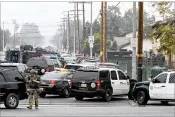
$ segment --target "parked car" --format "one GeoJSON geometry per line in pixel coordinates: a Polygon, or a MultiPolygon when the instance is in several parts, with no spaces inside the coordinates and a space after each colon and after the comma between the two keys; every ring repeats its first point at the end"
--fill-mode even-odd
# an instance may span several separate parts
{"type": "Polygon", "coordinates": [[[151,101],[151,100],[155,101],[159,101],[163,104],[168,104],[168,102],[173,101],[175,101],[175,71],[171,71],[167,72],[163,72],[158,75],[154,78],[153,78],[151,82],[149,81],[142,82],[136,83],[134,87],[133,88],[133,97],[136,102],[140,105],[146,105],[149,100],[151,101]]]}
{"type": "Polygon", "coordinates": [[[27,65],[20,63],[1,63],[0,65],[0,69],[10,69],[17,70],[22,73],[24,73],[27,69],[27,65]]]}
{"type": "Polygon", "coordinates": [[[31,58],[28,60],[26,65],[27,65],[29,69],[34,69],[39,72],[37,73],[40,75],[42,75],[46,72],[50,72],[55,70],[55,68],[54,64],[52,60],[44,57],[34,57],[32,58],[31,58]]]}
{"type": "Polygon", "coordinates": [[[26,83],[24,78],[20,73],[18,70],[4,69],[2,70],[1,68],[0,73],[0,103],[4,103],[5,107],[10,109],[14,109],[17,108],[18,104],[19,104],[19,100],[23,100],[28,98],[26,87],[26,83]]]}
{"type": "Polygon", "coordinates": [[[61,97],[65,97],[66,98],[70,96],[70,86],[73,73],[69,72],[62,72],[52,71],[54,72],[49,72],[45,74],[41,77],[41,86],[39,87],[43,88],[43,90],[40,95],[41,97],[45,97],[47,95],[45,94],[49,94],[60,95],[61,97]]]}
{"type": "Polygon", "coordinates": [[[71,94],[76,97],[74,98],[77,100],[83,100],[84,97],[92,98],[95,97],[101,97],[106,101],[110,101],[112,97],[112,96],[129,95],[131,94],[129,93],[132,88],[130,85],[131,84],[130,81],[131,81],[129,77],[122,71],[118,69],[106,68],[91,68],[83,67],[85,68],[81,68],[76,71],[75,72],[72,79],[71,94]]]}

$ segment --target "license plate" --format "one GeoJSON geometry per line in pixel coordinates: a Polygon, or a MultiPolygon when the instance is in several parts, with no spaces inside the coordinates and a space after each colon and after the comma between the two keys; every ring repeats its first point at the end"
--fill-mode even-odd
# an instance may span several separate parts
{"type": "Polygon", "coordinates": [[[87,88],[87,84],[81,84],[81,87],[85,88],[86,86],[87,88]]]}
{"type": "Polygon", "coordinates": [[[42,84],[46,84],[46,82],[42,82],[42,84]]]}

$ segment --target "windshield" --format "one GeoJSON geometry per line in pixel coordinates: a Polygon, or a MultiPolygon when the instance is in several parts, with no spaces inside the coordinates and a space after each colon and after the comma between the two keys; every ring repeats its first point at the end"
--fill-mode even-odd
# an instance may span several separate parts
{"type": "Polygon", "coordinates": [[[18,67],[16,66],[0,66],[0,69],[9,69],[18,70],[18,67]]]}
{"type": "Polygon", "coordinates": [[[115,65],[99,65],[100,68],[115,68],[113,69],[119,68],[115,65]]]}
{"type": "Polygon", "coordinates": [[[80,66],[70,65],[66,65],[65,68],[66,69],[71,69],[76,70],[80,68],[81,67],[83,66],[80,66]]]}
{"type": "Polygon", "coordinates": [[[57,73],[47,73],[40,78],[44,80],[47,79],[64,79],[65,77],[68,73],[64,72],[61,72],[57,73]]]}
{"type": "Polygon", "coordinates": [[[73,76],[73,80],[97,80],[98,78],[98,71],[76,71],[73,76]]]}
{"type": "Polygon", "coordinates": [[[35,59],[31,58],[33,59],[29,59],[27,63],[27,66],[30,67],[36,66],[43,67],[48,67],[47,62],[43,59],[35,59]]]}

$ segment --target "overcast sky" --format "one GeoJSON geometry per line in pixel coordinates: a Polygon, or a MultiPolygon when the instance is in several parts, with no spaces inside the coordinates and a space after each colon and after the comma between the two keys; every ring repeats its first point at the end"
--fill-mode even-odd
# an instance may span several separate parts
{"type": "MultiPolygon", "coordinates": [[[[33,22],[37,24],[40,28],[40,30],[42,34],[47,40],[52,38],[58,28],[58,25],[60,25],[60,17],[61,19],[64,15],[63,16],[63,11],[73,10],[74,6],[72,3],[64,2],[2,2],[1,5],[1,22],[5,22],[5,26],[4,24],[5,29],[9,29],[12,33],[13,32],[13,28],[12,19],[16,19],[20,26],[24,23],[27,22],[31,23],[33,22]]],[[[160,18],[153,8],[152,8],[150,3],[146,2],[144,4],[144,8],[150,15],[155,14],[157,15],[156,20],[160,20],[160,18]]],[[[132,8],[133,3],[131,2],[121,2],[118,6],[120,7],[122,15],[123,14],[127,9],[132,8]]],[[[97,16],[101,7],[101,3],[99,2],[93,2],[93,21],[97,16]]],[[[90,4],[85,4],[85,19],[90,21],[90,4]]],[[[115,5],[119,3],[117,2],[109,2],[106,4],[111,5],[115,5]]],[[[79,7],[80,11],[82,9],[82,5],[80,4],[79,3],[79,7]]],[[[82,16],[79,17],[82,19],[82,16]]],[[[64,13],[65,15],[67,14],[65,13],[64,13]]]]}

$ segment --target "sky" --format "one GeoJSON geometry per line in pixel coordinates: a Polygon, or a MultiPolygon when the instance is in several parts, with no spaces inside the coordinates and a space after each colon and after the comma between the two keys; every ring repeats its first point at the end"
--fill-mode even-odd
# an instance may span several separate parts
{"type": "MultiPolygon", "coordinates": [[[[42,34],[47,41],[53,37],[56,32],[56,31],[61,23],[61,19],[59,18],[63,18],[66,13],[65,11],[63,14],[63,11],[73,10],[74,9],[74,5],[73,3],[65,2],[1,2],[1,26],[3,21],[4,23],[4,28],[11,30],[9,31],[13,33],[13,28],[14,26],[12,22],[13,19],[16,19],[17,23],[21,26],[26,22],[33,23],[33,22],[37,24],[42,34]]],[[[101,3],[99,2],[93,2],[93,8],[92,6],[93,15],[92,13],[93,21],[97,18],[101,7],[101,3]]],[[[151,16],[152,14],[156,15],[156,20],[160,20],[161,19],[155,11],[151,6],[152,5],[148,2],[144,2],[144,10],[146,10],[151,16]]],[[[133,3],[131,2],[120,2],[119,6],[121,11],[122,15],[126,12],[125,11],[132,7],[133,3]]],[[[90,4],[86,3],[85,6],[85,19],[86,21],[90,21],[91,12],[90,11],[90,4]]],[[[108,6],[112,5],[116,5],[119,3],[117,2],[108,2],[107,4],[108,6]]],[[[82,4],[79,4],[79,9],[82,10],[82,4]]],[[[82,19],[82,15],[80,15],[80,20],[82,19]]],[[[80,13],[82,13],[81,10],[80,13]]]]}

